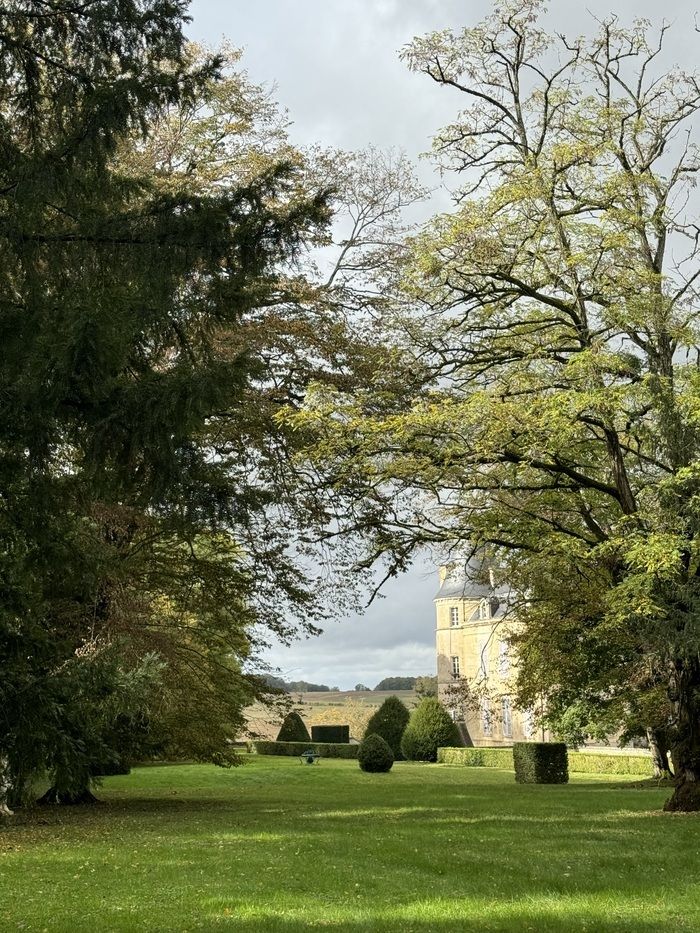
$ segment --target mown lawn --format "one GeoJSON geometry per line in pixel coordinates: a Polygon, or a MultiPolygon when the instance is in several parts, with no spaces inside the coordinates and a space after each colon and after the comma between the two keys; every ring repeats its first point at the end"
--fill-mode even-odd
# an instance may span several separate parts
{"type": "Polygon", "coordinates": [[[325,760],[318,766],[303,766],[293,759],[253,758],[230,772],[206,766],[167,766],[136,769],[130,776],[107,779],[100,793],[105,804],[91,809],[41,811],[0,828],[0,931],[180,931],[189,930],[298,931],[316,927],[344,931],[455,931],[631,931],[700,930],[700,815],[664,815],[660,808],[669,791],[637,787],[620,779],[579,775],[568,787],[517,787],[510,773],[487,769],[401,763],[388,775],[363,775],[354,762],[325,760]]]}

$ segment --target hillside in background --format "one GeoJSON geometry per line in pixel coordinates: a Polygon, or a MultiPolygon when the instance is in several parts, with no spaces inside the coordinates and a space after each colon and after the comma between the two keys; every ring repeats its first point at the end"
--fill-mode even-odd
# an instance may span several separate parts
{"type": "MultiPolygon", "coordinates": [[[[308,691],[294,696],[294,709],[299,712],[307,726],[327,724],[349,724],[352,738],[361,739],[370,717],[388,696],[398,696],[410,710],[418,704],[420,698],[415,690],[374,690],[361,691],[308,691]]],[[[276,739],[283,717],[273,718],[269,710],[256,704],[247,710],[248,733],[269,739],[276,739]]],[[[239,737],[247,739],[251,735],[239,737]]]]}

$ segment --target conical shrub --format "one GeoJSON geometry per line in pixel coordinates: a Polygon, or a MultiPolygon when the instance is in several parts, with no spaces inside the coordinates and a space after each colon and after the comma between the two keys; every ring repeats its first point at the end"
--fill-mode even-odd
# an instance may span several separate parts
{"type": "Polygon", "coordinates": [[[380,735],[370,734],[365,737],[360,744],[358,751],[358,760],[360,768],[364,771],[377,773],[387,772],[392,768],[394,757],[390,746],[380,735]]]}
{"type": "Polygon", "coordinates": [[[286,716],[283,722],[277,737],[277,742],[310,742],[311,740],[307,727],[299,714],[293,711],[286,716]]]}
{"type": "Polygon", "coordinates": [[[402,701],[396,696],[389,696],[375,712],[370,719],[365,730],[364,736],[376,734],[382,737],[390,747],[395,760],[401,760],[403,756],[401,749],[401,740],[410,716],[408,709],[402,701]]]}
{"type": "Polygon", "coordinates": [[[437,749],[442,746],[453,747],[463,745],[458,729],[447,711],[435,697],[426,697],[411,714],[403,736],[401,746],[403,754],[408,760],[436,762],[437,758],[437,749]]]}

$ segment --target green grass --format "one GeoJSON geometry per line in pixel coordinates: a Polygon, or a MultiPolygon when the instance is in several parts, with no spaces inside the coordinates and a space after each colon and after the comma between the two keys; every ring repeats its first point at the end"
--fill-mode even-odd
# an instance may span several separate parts
{"type": "Polygon", "coordinates": [[[227,772],[206,766],[152,766],[106,780],[100,794],[105,804],[91,809],[53,809],[19,817],[0,831],[0,931],[184,931],[188,930],[297,931],[318,928],[344,931],[446,933],[469,931],[630,931],[700,930],[700,815],[662,815],[660,808],[669,790],[636,786],[618,777],[583,775],[567,786],[516,786],[509,771],[400,763],[387,775],[364,774],[352,761],[326,760],[313,768],[285,758],[251,757],[244,766],[227,772]]]}

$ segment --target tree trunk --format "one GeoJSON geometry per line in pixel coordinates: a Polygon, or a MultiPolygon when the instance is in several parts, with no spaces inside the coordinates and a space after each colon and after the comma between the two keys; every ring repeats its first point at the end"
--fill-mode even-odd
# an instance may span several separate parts
{"type": "Polygon", "coordinates": [[[669,697],[673,707],[675,723],[675,740],[673,750],[676,784],[673,795],[666,803],[664,809],[668,811],[690,812],[700,810],[700,663],[697,657],[676,659],[672,665],[669,689],[669,697]]]}
{"type": "Polygon", "coordinates": [[[11,816],[13,812],[8,805],[8,795],[12,787],[9,776],[9,764],[6,756],[0,755],[0,816],[11,816]]]}
{"type": "Polygon", "coordinates": [[[654,777],[659,780],[666,779],[672,779],[673,775],[670,768],[668,760],[668,745],[666,733],[663,729],[647,727],[646,734],[651,753],[654,771],[654,777]]]}
{"type": "Polygon", "coordinates": [[[99,802],[87,787],[79,791],[74,792],[60,791],[53,785],[37,800],[37,804],[42,805],[80,805],[95,804],[99,802]]]}

